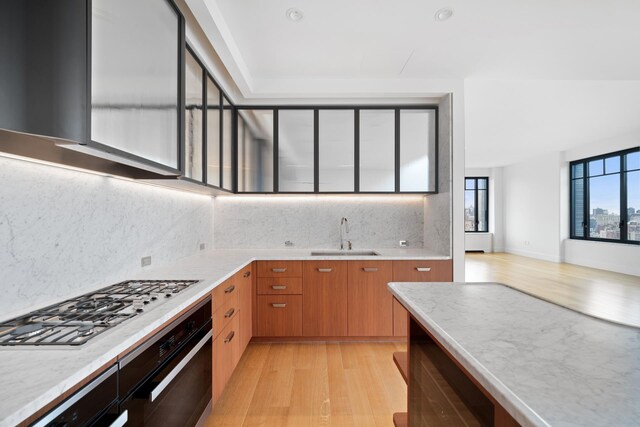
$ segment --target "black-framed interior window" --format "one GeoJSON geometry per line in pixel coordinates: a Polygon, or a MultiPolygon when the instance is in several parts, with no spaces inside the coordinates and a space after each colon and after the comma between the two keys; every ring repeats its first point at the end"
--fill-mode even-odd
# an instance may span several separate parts
{"type": "Polygon", "coordinates": [[[488,200],[489,182],[488,177],[465,177],[465,202],[464,204],[465,212],[464,216],[465,220],[465,232],[488,232],[489,215],[488,200]]]}
{"type": "Polygon", "coordinates": [[[621,243],[640,244],[640,147],[574,161],[570,163],[570,237],[574,239],[603,241],[621,243]]]}

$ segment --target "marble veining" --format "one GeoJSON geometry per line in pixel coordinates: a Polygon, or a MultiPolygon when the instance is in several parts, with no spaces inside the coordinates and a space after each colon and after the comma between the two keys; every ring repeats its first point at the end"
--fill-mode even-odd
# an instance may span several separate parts
{"type": "Polygon", "coordinates": [[[352,241],[354,249],[373,248],[397,248],[399,240],[407,240],[411,248],[423,248],[424,232],[423,196],[393,196],[363,196],[351,197],[329,196],[216,197],[214,205],[215,224],[214,229],[214,239],[216,248],[284,248],[284,241],[292,241],[296,248],[338,248],[340,242],[339,231],[340,218],[347,217],[350,229],[344,239],[352,241]]]}
{"type": "Polygon", "coordinates": [[[134,344],[139,340],[209,293],[217,286],[254,260],[361,259],[449,259],[443,256],[421,249],[381,249],[378,257],[312,257],[309,250],[295,249],[280,250],[210,250],[177,260],[164,266],[146,269],[133,274],[129,279],[198,279],[202,282],[192,286],[146,312],[92,339],[82,346],[71,348],[44,348],[0,347],[0,376],[3,382],[0,388],[0,427],[16,425],[56,398],[134,344]]]}
{"type": "Polygon", "coordinates": [[[536,298],[500,284],[490,283],[467,284],[461,283],[390,283],[389,289],[423,326],[524,426],[635,426],[640,425],[640,329],[616,324],[590,317],[536,298]]]}
{"type": "Polygon", "coordinates": [[[96,289],[124,279],[141,269],[140,258],[151,255],[153,264],[160,264],[196,253],[201,242],[211,248],[213,243],[213,204],[211,198],[97,175],[0,157],[0,272],[0,319],[10,318],[17,314],[96,289]]]}

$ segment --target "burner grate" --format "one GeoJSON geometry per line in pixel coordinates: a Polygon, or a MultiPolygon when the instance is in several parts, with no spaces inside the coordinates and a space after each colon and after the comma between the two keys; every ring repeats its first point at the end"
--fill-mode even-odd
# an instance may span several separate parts
{"type": "Polygon", "coordinates": [[[139,314],[147,304],[175,294],[198,282],[198,280],[152,280],[140,281],[130,280],[103,288],[97,291],[34,311],[23,316],[0,323],[0,346],[21,346],[80,345],[103,332],[139,314]]]}

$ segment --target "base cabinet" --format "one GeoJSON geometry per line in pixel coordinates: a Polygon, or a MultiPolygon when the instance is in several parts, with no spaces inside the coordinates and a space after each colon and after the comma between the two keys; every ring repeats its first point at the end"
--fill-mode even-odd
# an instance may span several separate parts
{"type": "Polygon", "coordinates": [[[388,283],[392,281],[392,261],[348,261],[348,335],[355,337],[388,337],[393,335],[393,298],[387,287],[388,283]]]}
{"type": "Polygon", "coordinates": [[[240,346],[240,317],[241,313],[237,313],[225,328],[221,332],[213,342],[213,403],[217,402],[221,395],[239,360],[241,355],[240,346]]]}
{"type": "Polygon", "coordinates": [[[347,261],[306,261],[303,266],[303,335],[307,337],[339,337],[348,335],[347,318],[348,314],[347,307],[347,288],[348,268],[347,261]]]}
{"type": "Polygon", "coordinates": [[[302,336],[303,327],[302,310],[302,295],[257,295],[257,317],[258,319],[256,335],[260,337],[297,337],[302,336]]]}

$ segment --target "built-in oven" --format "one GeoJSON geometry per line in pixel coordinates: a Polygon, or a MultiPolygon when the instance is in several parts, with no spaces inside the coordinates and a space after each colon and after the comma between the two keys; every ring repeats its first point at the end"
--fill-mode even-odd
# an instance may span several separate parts
{"type": "Polygon", "coordinates": [[[209,404],[212,394],[212,335],[211,300],[207,299],[195,307],[119,361],[120,373],[119,389],[121,413],[127,413],[127,426],[194,426],[209,404]]]}
{"type": "Polygon", "coordinates": [[[119,427],[126,424],[128,412],[118,413],[118,365],[113,365],[49,412],[32,425],[39,427],[56,427],[63,426],[67,427],[86,426],[106,426],[119,427]]]}

